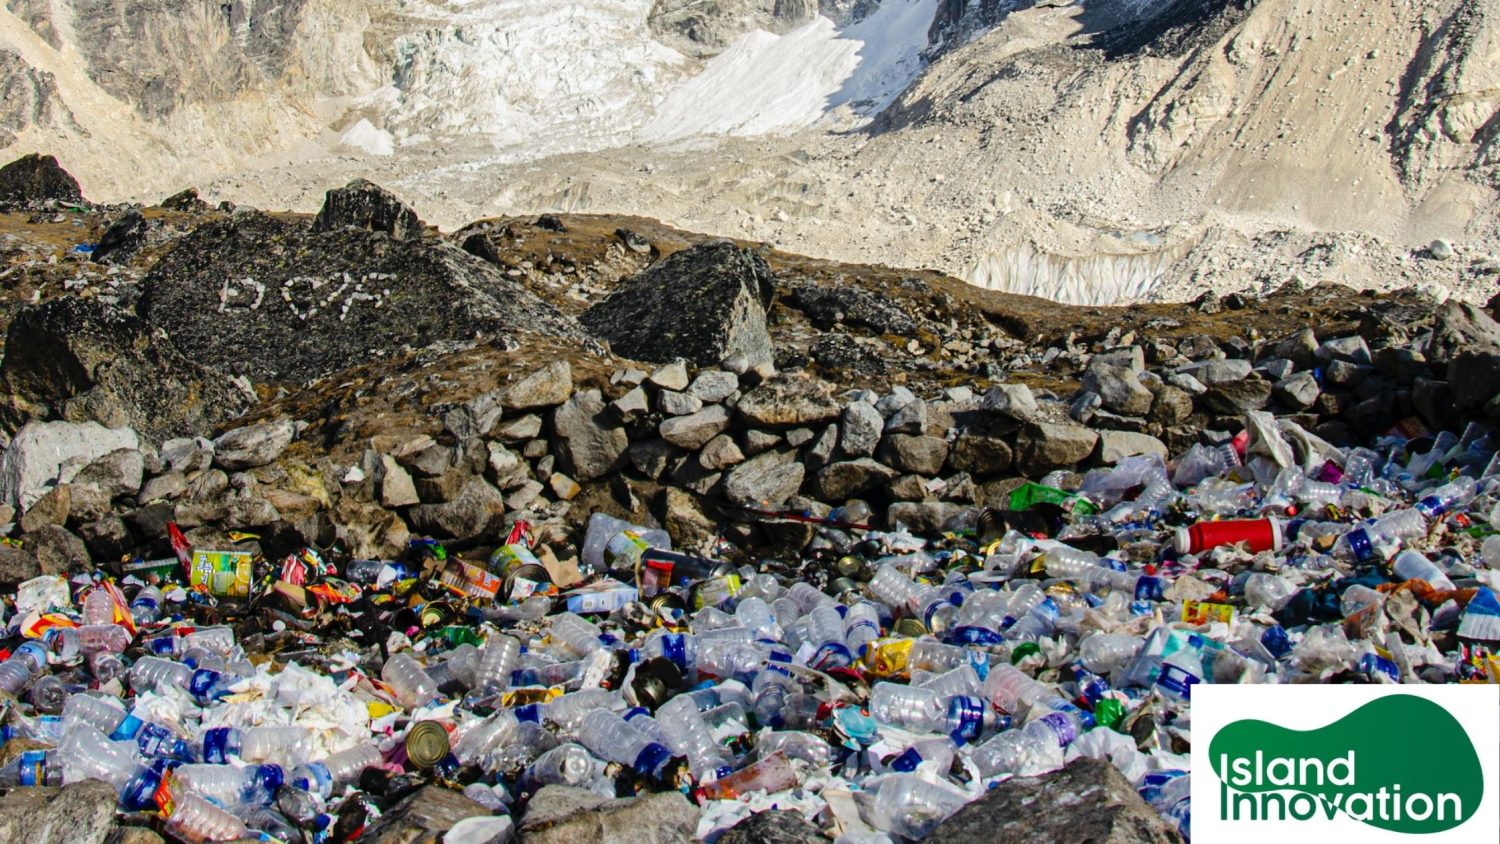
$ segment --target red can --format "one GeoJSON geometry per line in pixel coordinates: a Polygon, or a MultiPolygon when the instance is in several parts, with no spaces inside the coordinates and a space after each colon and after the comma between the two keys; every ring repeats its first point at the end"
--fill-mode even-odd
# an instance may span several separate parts
{"type": "Polygon", "coordinates": [[[1280,520],[1273,518],[1250,520],[1231,520],[1204,522],[1185,528],[1176,528],[1175,547],[1179,554],[1195,554],[1221,546],[1245,543],[1251,552],[1278,551],[1282,548],[1283,535],[1280,520]]]}

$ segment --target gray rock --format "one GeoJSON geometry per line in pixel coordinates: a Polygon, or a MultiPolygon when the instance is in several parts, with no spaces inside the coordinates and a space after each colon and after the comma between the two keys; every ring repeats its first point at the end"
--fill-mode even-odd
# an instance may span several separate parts
{"type": "Polygon", "coordinates": [[[706,403],[716,403],[726,399],[739,389],[739,378],[734,373],[722,370],[707,370],[700,372],[688,389],[688,393],[706,403]]]}
{"type": "Polygon", "coordinates": [[[1087,424],[1092,418],[1103,406],[1103,398],[1097,393],[1090,390],[1083,390],[1076,395],[1069,405],[1068,414],[1072,420],[1081,424],[1087,424]]]}
{"type": "Polygon", "coordinates": [[[39,531],[44,527],[52,525],[62,526],[67,523],[72,506],[72,486],[67,484],[62,484],[48,490],[21,514],[19,525],[22,532],[28,534],[39,531]]]}
{"type": "Polygon", "coordinates": [[[1300,330],[1277,343],[1273,348],[1273,352],[1276,357],[1290,360],[1300,368],[1310,366],[1315,360],[1314,354],[1318,347],[1318,341],[1313,330],[1309,328],[1300,330]]]}
{"type": "Polygon", "coordinates": [[[41,789],[18,789],[0,800],[0,834],[4,840],[32,844],[103,844],[117,828],[115,809],[117,797],[112,787],[101,780],[90,779],[68,785],[59,790],[41,789]]]}
{"type": "Polygon", "coordinates": [[[1215,359],[1198,362],[1179,368],[1178,373],[1189,375],[1206,387],[1210,387],[1239,381],[1249,377],[1253,368],[1249,361],[1241,359],[1215,359]]]}
{"type": "Polygon", "coordinates": [[[1143,454],[1156,454],[1167,460],[1169,456],[1167,447],[1157,438],[1146,434],[1125,431],[1101,430],[1099,433],[1098,460],[1105,465],[1113,465],[1127,457],[1143,454]]]}
{"type": "Polygon", "coordinates": [[[1412,399],[1414,407],[1423,420],[1434,430],[1443,430],[1455,427],[1453,423],[1455,401],[1448,382],[1428,379],[1417,379],[1412,388],[1412,399]]]}
{"type": "Polygon", "coordinates": [[[528,414],[501,424],[494,432],[495,436],[506,443],[514,443],[532,440],[538,436],[542,427],[542,418],[535,414],[528,414]]]}
{"type": "Polygon", "coordinates": [[[325,232],[347,227],[385,233],[400,240],[408,240],[420,237],[423,231],[422,223],[413,210],[389,191],[364,179],[355,179],[343,187],[325,192],[325,201],[313,224],[313,232],[325,232]]]}
{"type": "Polygon", "coordinates": [[[206,469],[212,465],[213,451],[213,441],[202,437],[177,438],[164,441],[159,450],[159,456],[168,469],[189,473],[206,469]]]}
{"type": "Polygon", "coordinates": [[[503,399],[505,407],[517,411],[558,406],[566,401],[573,392],[573,378],[570,364],[564,359],[551,362],[505,389],[503,399]]]}
{"type": "Polygon", "coordinates": [[[407,469],[417,478],[438,478],[450,472],[458,465],[459,453],[453,448],[432,441],[430,437],[420,437],[397,449],[392,455],[399,464],[407,469]]]}
{"type": "Polygon", "coordinates": [[[824,382],[806,378],[785,377],[760,385],[742,396],[735,409],[750,427],[785,429],[820,424],[832,421],[838,417],[842,408],[829,394],[828,386],[824,382]]]}
{"type": "Polygon", "coordinates": [[[623,421],[629,421],[649,412],[649,401],[646,391],[641,387],[635,387],[610,404],[610,410],[619,419],[623,421]]]}
{"type": "Polygon", "coordinates": [[[1151,392],[1139,381],[1134,370],[1109,364],[1091,364],[1081,379],[1082,389],[1099,394],[1104,407],[1116,413],[1139,417],[1149,411],[1153,398],[1151,392]]]}
{"type": "Polygon", "coordinates": [[[559,441],[559,452],[565,472],[581,481],[587,481],[603,476],[620,465],[629,442],[626,430],[615,425],[605,412],[603,397],[597,389],[578,392],[554,412],[554,429],[559,441]]]}
{"type": "Polygon", "coordinates": [[[1500,325],[1482,309],[1471,304],[1451,300],[1439,307],[1435,316],[1432,334],[1422,350],[1427,360],[1439,364],[1448,363],[1462,351],[1500,353],[1500,325]]]}
{"type": "Polygon", "coordinates": [[[770,450],[732,468],[725,479],[724,493],[731,502],[743,506],[762,506],[778,508],[799,491],[805,476],[805,467],[796,460],[796,452],[791,450],[770,450]]]}
{"type": "Polygon", "coordinates": [[[550,473],[547,486],[559,501],[570,501],[578,496],[582,491],[578,483],[563,473],[550,473]]]}
{"type": "Polygon", "coordinates": [[[729,413],[722,405],[712,405],[696,413],[663,421],[659,427],[659,432],[663,439],[672,444],[690,450],[701,449],[707,442],[727,429],[730,421],[729,413]]]}
{"type": "Polygon", "coordinates": [[[530,478],[529,466],[520,457],[500,443],[491,441],[487,446],[486,477],[500,490],[511,490],[530,478]]]}
{"type": "Polygon", "coordinates": [[[1169,385],[1181,390],[1191,396],[1200,396],[1207,392],[1207,387],[1193,375],[1183,372],[1177,372],[1166,376],[1165,382],[1169,385]]]}
{"type": "Polygon", "coordinates": [[[1292,361],[1282,358],[1274,358],[1260,361],[1254,369],[1268,379],[1273,381],[1281,381],[1291,376],[1296,371],[1296,366],[1292,361]]]}
{"type": "Polygon", "coordinates": [[[1286,407],[1299,410],[1311,407],[1316,402],[1321,389],[1315,377],[1310,372],[1300,372],[1278,381],[1273,386],[1273,395],[1277,401],[1286,407]]]}
{"type": "Polygon", "coordinates": [[[803,455],[803,462],[809,472],[816,472],[828,463],[832,458],[838,444],[840,432],[837,424],[830,424],[823,429],[810,444],[803,455]]]}
{"type": "Polygon", "coordinates": [[[139,450],[126,448],[113,451],[97,459],[84,468],[73,478],[72,484],[96,486],[110,499],[137,493],[141,489],[145,466],[145,457],[139,450]]]}
{"type": "Polygon", "coordinates": [[[56,525],[45,525],[26,536],[26,549],[35,557],[42,574],[62,574],[75,567],[87,567],[92,564],[87,548],[81,539],[64,528],[56,525]]]}
{"type": "Polygon", "coordinates": [[[28,580],[41,574],[42,570],[35,556],[28,551],[10,546],[0,545],[0,583],[13,584],[28,580]]]}
{"type": "Polygon", "coordinates": [[[859,458],[855,460],[832,463],[822,469],[816,474],[812,487],[814,495],[826,502],[841,502],[875,486],[893,481],[901,474],[895,469],[869,458],[859,458]]]}
{"type": "Polygon", "coordinates": [[[75,178],[63,168],[54,156],[33,153],[23,156],[0,167],[0,203],[25,207],[40,206],[50,200],[60,203],[80,203],[84,201],[79,184],[75,178]]]}
{"type": "Polygon", "coordinates": [[[529,803],[521,824],[521,839],[530,844],[686,844],[694,839],[700,811],[677,791],[650,794],[628,799],[610,800],[585,790],[550,784],[538,791],[529,803]]]}
{"type": "Polygon", "coordinates": [[[92,557],[99,560],[110,560],[125,557],[136,543],[134,536],[122,518],[115,516],[109,516],[80,526],[78,533],[92,557]]]}
{"type": "Polygon", "coordinates": [[[1271,383],[1257,376],[1252,376],[1239,381],[1216,384],[1207,391],[1202,398],[1202,402],[1211,410],[1218,413],[1230,415],[1241,415],[1248,411],[1262,409],[1270,399],[1272,388],[1271,383]]]}
{"type": "Polygon", "coordinates": [[[1448,363],[1447,379],[1453,398],[1455,408],[1461,413],[1480,411],[1493,396],[1500,395],[1500,354],[1485,352],[1466,351],[1458,354],[1448,363]]]}
{"type": "Polygon", "coordinates": [[[719,471],[744,461],[746,457],[732,436],[726,434],[719,434],[705,445],[699,455],[699,463],[706,471],[719,471]]]}
{"type": "Polygon", "coordinates": [[[1455,250],[1451,242],[1446,239],[1438,238],[1431,241],[1428,247],[1428,251],[1432,258],[1437,260],[1444,261],[1449,260],[1455,257],[1455,250]]]}
{"type": "Polygon", "coordinates": [[[698,412],[703,408],[703,402],[699,399],[685,393],[669,390],[663,390],[658,393],[657,399],[658,409],[666,416],[683,416],[698,412]]]}
{"type": "Polygon", "coordinates": [[[794,448],[800,448],[808,444],[813,440],[815,435],[812,428],[798,428],[785,432],[784,437],[787,443],[794,448]]]}
{"type": "Polygon", "coordinates": [[[1023,384],[1005,384],[992,387],[985,394],[981,401],[981,407],[999,413],[1017,421],[1027,422],[1037,418],[1038,409],[1034,396],[1030,388],[1023,384]]]}
{"type": "Polygon", "coordinates": [[[619,285],[615,292],[582,314],[579,321],[595,336],[608,341],[616,354],[637,360],[663,362],[682,358],[703,366],[715,365],[734,354],[744,354],[751,366],[773,362],[765,312],[774,294],[774,275],[759,254],[723,241],[681,250],[619,285]]]}
{"type": "Polygon", "coordinates": [[[1149,421],[1168,427],[1179,424],[1187,420],[1193,414],[1193,401],[1191,395],[1179,387],[1163,384],[1156,390],[1151,410],[1148,414],[1149,421]]]}
{"type": "Polygon", "coordinates": [[[922,434],[927,425],[928,409],[927,403],[919,398],[907,403],[894,412],[885,422],[884,429],[885,434],[906,434],[913,435],[922,434]]]}
{"type": "Polygon", "coordinates": [[[673,461],[681,454],[681,450],[666,439],[655,439],[633,443],[627,451],[627,458],[637,471],[654,480],[661,478],[673,461]]]}
{"type": "Polygon", "coordinates": [[[121,448],[137,449],[140,444],[136,434],[128,429],[110,429],[93,422],[77,423],[55,421],[28,423],[15,434],[0,460],[0,503],[25,510],[53,484],[70,482],[84,467],[106,454],[121,448]]]}
{"type": "Polygon", "coordinates": [[[1093,452],[1098,440],[1098,434],[1087,428],[1071,424],[1045,423],[1033,423],[1022,430],[1017,439],[1015,460],[1016,468],[1029,477],[1039,477],[1053,470],[1072,468],[1085,459],[1093,452]]]}
{"type": "Polygon", "coordinates": [[[383,454],[380,458],[380,500],[382,505],[388,508],[404,507],[419,504],[420,500],[412,477],[397,461],[383,454]]]}
{"type": "Polygon", "coordinates": [[[949,454],[948,463],[951,469],[979,477],[983,477],[1003,473],[1011,468],[1013,455],[1009,437],[992,435],[981,432],[965,430],[956,439],[949,454]]]}
{"type": "Polygon", "coordinates": [[[913,532],[924,535],[934,535],[942,532],[949,521],[967,509],[964,505],[947,501],[911,501],[894,503],[888,507],[886,516],[888,525],[901,524],[913,532]]]}
{"type": "Polygon", "coordinates": [[[1099,365],[1106,365],[1123,368],[1135,373],[1142,373],[1145,369],[1145,353],[1143,347],[1136,345],[1130,345],[1111,349],[1093,356],[1089,363],[1089,368],[1099,365]]]}
{"type": "Polygon", "coordinates": [[[924,840],[924,844],[971,844],[978,841],[1003,841],[1018,844],[1049,844],[1060,841],[1094,842],[1098,844],[1181,844],[1180,834],[1149,806],[1110,762],[1085,757],[1076,760],[1062,769],[1036,777],[1017,777],[1004,781],[939,824],[924,840]]]}
{"type": "Polygon", "coordinates": [[[749,429],[742,434],[742,449],[747,456],[754,456],[778,445],[783,441],[782,437],[771,432],[749,429]]]}
{"type": "Polygon", "coordinates": [[[717,844],[821,844],[830,840],[818,828],[807,821],[797,811],[771,810],[755,814],[737,823],[717,839],[717,844]]]}
{"type": "Polygon", "coordinates": [[[898,385],[893,387],[891,393],[875,401],[875,407],[881,414],[883,418],[888,418],[906,405],[917,400],[917,396],[905,386],[898,385]]]}
{"type": "Polygon", "coordinates": [[[492,390],[474,397],[451,409],[443,417],[444,428],[461,442],[488,435],[500,420],[503,412],[503,390],[492,390]]]}
{"type": "Polygon", "coordinates": [[[1334,387],[1351,388],[1364,381],[1375,369],[1371,366],[1352,363],[1344,360],[1335,359],[1326,363],[1323,368],[1325,382],[1329,385],[1334,387]]]}
{"type": "Polygon", "coordinates": [[[1335,360],[1342,360],[1358,364],[1370,364],[1372,361],[1370,349],[1364,338],[1358,335],[1324,341],[1314,352],[1314,357],[1318,360],[1324,362],[1335,360]]]}
{"type": "Polygon", "coordinates": [[[527,480],[510,492],[505,498],[505,506],[511,510],[523,511],[535,503],[545,488],[543,484],[535,480],[527,480]]]}
{"type": "Polygon", "coordinates": [[[450,501],[434,504],[422,504],[411,507],[408,512],[408,520],[416,531],[441,538],[470,539],[480,537],[499,528],[503,520],[506,502],[500,492],[481,478],[471,476],[456,495],[450,501]]]}
{"type": "Polygon", "coordinates": [[[214,440],[215,449],[214,465],[229,471],[235,471],[267,465],[277,459],[291,443],[296,433],[295,422],[285,418],[236,429],[223,434],[214,440]]]}
{"type": "Polygon", "coordinates": [[[427,844],[438,841],[444,833],[463,820],[491,815],[490,811],[478,803],[451,789],[429,785],[408,796],[369,825],[360,836],[361,840],[368,838],[373,844],[427,844]]]}
{"type": "Polygon", "coordinates": [[[690,384],[689,375],[685,361],[681,360],[675,360],[655,370],[649,377],[649,383],[663,390],[678,391],[684,391],[690,384]]]}
{"type": "Polygon", "coordinates": [[[949,448],[947,441],[938,437],[891,434],[884,439],[881,451],[881,461],[901,470],[929,477],[939,474],[948,456],[949,448]]]}
{"type": "Polygon", "coordinates": [[[872,456],[880,441],[884,420],[877,409],[872,405],[863,401],[851,401],[844,409],[841,418],[841,435],[840,447],[844,453],[852,457],[872,456]]]}
{"type": "Polygon", "coordinates": [[[621,384],[632,387],[640,385],[647,379],[648,375],[644,370],[633,368],[622,369],[617,370],[611,374],[610,382],[613,386],[621,384]]]}

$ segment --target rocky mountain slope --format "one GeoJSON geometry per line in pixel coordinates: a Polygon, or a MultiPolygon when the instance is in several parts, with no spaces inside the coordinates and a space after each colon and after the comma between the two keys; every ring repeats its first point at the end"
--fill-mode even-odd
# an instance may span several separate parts
{"type": "Polygon", "coordinates": [[[393,194],[362,180],[329,193],[317,217],[208,205],[189,193],[152,208],[92,205],[49,157],[0,168],[0,314],[7,334],[0,366],[0,534],[23,537],[25,571],[60,571],[81,560],[170,555],[165,525],[174,520],[192,541],[221,547],[247,542],[273,558],[299,545],[334,546],[360,557],[396,554],[412,536],[439,536],[462,548],[490,543],[518,518],[550,536],[571,537],[595,510],[669,528],[676,543],[702,549],[722,538],[750,554],[801,553],[815,532],[782,512],[821,514],[858,497],[876,522],[932,533],[977,505],[1002,506],[1024,481],[1219,441],[1249,425],[1294,425],[1312,460],[1323,446],[1360,442],[1398,425],[1411,432],[1499,419],[1500,329],[1491,312],[1418,294],[1360,295],[1339,286],[1124,308],[1076,307],[978,288],[942,274],[833,262],[675,229],[644,218],[574,215],[479,220],[448,236],[431,230],[393,194]]]}
{"type": "Polygon", "coordinates": [[[376,0],[130,4],[99,0],[12,0],[0,18],[8,109],[0,121],[16,153],[42,147],[63,155],[96,197],[154,199],[162,181],[200,185],[208,197],[313,212],[328,187],[365,175],[401,190],[427,217],[450,229],[480,216],[549,212],[636,214],[833,258],[932,267],[983,286],[1092,304],[1331,281],[1381,289],[1413,285],[1475,301],[1487,299],[1497,272],[1495,6],[1475,0],[1330,4],[1299,0],[1091,0],[1069,3],[939,0],[766,0],[411,3],[376,0]]]}

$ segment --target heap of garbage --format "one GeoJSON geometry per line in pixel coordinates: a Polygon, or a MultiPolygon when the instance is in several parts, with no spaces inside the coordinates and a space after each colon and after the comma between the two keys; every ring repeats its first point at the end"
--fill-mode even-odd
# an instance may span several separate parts
{"type": "Polygon", "coordinates": [[[1407,438],[1394,432],[1360,448],[1337,448],[1290,421],[1253,411],[1237,437],[1192,447],[1172,460],[1142,454],[1081,474],[1059,472],[1013,489],[1007,507],[968,509],[935,535],[868,528],[869,508],[859,500],[812,520],[816,536],[800,559],[738,563],[673,549],[669,534],[595,513],[575,563],[561,563],[523,521],[488,556],[452,552],[436,540],[414,539],[398,560],[359,559],[306,548],[277,560],[194,547],[173,527],[175,557],[125,564],[123,574],[44,575],[27,581],[5,603],[3,785],[42,786],[101,779],[116,792],[121,818],[191,843],[257,837],[285,842],[352,841],[413,795],[444,789],[463,795],[467,814],[446,832],[446,841],[503,841],[534,827],[531,802],[553,785],[592,792],[594,807],[638,795],[668,794],[692,825],[682,833],[710,839],[768,808],[799,813],[814,833],[851,841],[921,839],[1003,780],[1047,775],[1080,758],[1108,761],[1172,831],[1190,836],[1188,747],[1194,686],[1233,683],[1463,683],[1499,681],[1500,459],[1483,427],[1407,438]]]}

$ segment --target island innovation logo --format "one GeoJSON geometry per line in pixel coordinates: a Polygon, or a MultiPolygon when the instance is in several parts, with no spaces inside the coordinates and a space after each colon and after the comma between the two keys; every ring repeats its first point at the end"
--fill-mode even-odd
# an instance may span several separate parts
{"type": "Polygon", "coordinates": [[[1194,840],[1224,843],[1276,840],[1277,844],[1326,843],[1329,835],[1357,835],[1360,842],[1401,841],[1443,842],[1500,841],[1500,779],[1500,686],[1202,686],[1193,689],[1191,830],[1194,840]]]}

